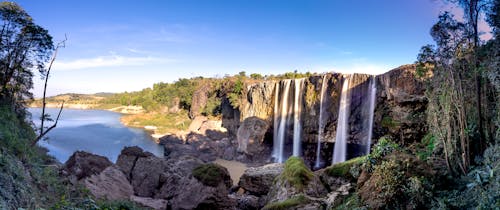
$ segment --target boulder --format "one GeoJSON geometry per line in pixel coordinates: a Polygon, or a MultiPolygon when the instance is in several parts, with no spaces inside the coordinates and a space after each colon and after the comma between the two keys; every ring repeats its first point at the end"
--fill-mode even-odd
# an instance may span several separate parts
{"type": "Polygon", "coordinates": [[[99,199],[114,200],[127,200],[134,192],[133,188],[128,181],[126,176],[116,166],[109,166],[100,173],[88,177],[83,180],[84,185],[95,197],[99,199]]]}
{"type": "Polygon", "coordinates": [[[82,151],[77,151],[67,160],[63,167],[63,174],[70,175],[70,180],[74,180],[71,177],[73,177],[77,180],[80,180],[84,178],[88,177],[92,175],[98,174],[112,164],[106,157],[82,151]]]}
{"type": "Polygon", "coordinates": [[[266,146],[262,144],[266,133],[269,126],[267,122],[257,117],[248,117],[243,121],[238,129],[237,135],[238,147],[238,151],[246,154],[259,155],[265,150],[266,146]]]}
{"type": "Polygon", "coordinates": [[[196,115],[189,126],[188,130],[191,132],[199,132],[199,131],[202,126],[208,119],[207,117],[203,116],[197,116],[196,115]]]}
{"type": "Polygon", "coordinates": [[[136,147],[128,147],[124,148],[118,158],[117,163],[118,168],[124,173],[134,189],[135,195],[143,197],[152,197],[157,194],[158,188],[161,184],[161,178],[164,172],[168,167],[165,160],[161,158],[155,156],[148,152],[144,152],[141,148],[134,146],[136,147]]]}
{"type": "Polygon", "coordinates": [[[170,208],[174,210],[179,209],[229,209],[234,209],[237,204],[235,200],[231,199],[228,195],[228,190],[226,186],[222,183],[216,187],[208,186],[193,177],[189,177],[181,180],[178,184],[181,190],[179,191],[177,195],[170,200],[170,208]]]}
{"type": "Polygon", "coordinates": [[[118,157],[116,164],[119,169],[125,174],[128,180],[131,180],[131,174],[132,170],[135,166],[136,163],[139,158],[144,158],[152,156],[155,156],[151,153],[143,151],[141,147],[135,146],[131,146],[133,147],[126,147],[123,149],[118,157]]]}
{"type": "Polygon", "coordinates": [[[270,164],[259,167],[253,167],[247,168],[241,177],[238,185],[246,191],[251,194],[259,196],[266,195],[269,191],[273,184],[275,178],[281,174],[283,170],[283,164],[275,163],[274,164],[270,164]]]}

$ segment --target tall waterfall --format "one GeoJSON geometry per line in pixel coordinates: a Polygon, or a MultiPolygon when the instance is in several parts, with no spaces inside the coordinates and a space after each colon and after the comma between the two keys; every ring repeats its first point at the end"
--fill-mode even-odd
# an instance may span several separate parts
{"type": "Polygon", "coordinates": [[[367,137],[365,150],[365,154],[369,154],[370,152],[370,147],[372,138],[373,126],[374,111],[375,107],[376,91],[376,81],[375,76],[371,76],[369,91],[369,95],[370,99],[369,103],[369,113],[368,132],[367,137]]]}
{"type": "Polygon", "coordinates": [[[301,117],[303,92],[303,84],[304,80],[303,78],[301,79],[295,79],[295,83],[294,106],[294,118],[293,139],[293,156],[297,156],[297,157],[301,155],[301,142],[302,144],[301,132],[302,128],[301,117]]]}
{"type": "Polygon", "coordinates": [[[277,162],[281,163],[284,162],[284,157],[285,135],[285,130],[287,123],[287,118],[289,115],[291,110],[288,109],[289,103],[288,105],[289,92],[290,88],[291,80],[285,80],[283,81],[284,85],[284,90],[281,99],[281,103],[279,104],[283,107],[281,107],[280,118],[278,125],[277,136],[277,155],[276,153],[277,162]]]}
{"type": "Polygon", "coordinates": [[[279,98],[280,88],[280,84],[278,81],[275,86],[274,109],[274,123],[273,142],[273,147],[272,156],[276,161],[278,158],[279,143],[278,140],[278,134],[279,114],[279,108],[280,102],[279,98]]]}
{"type": "Polygon", "coordinates": [[[346,156],[348,131],[348,121],[350,109],[350,101],[349,82],[352,75],[348,76],[350,77],[345,78],[342,88],[337,125],[336,138],[333,155],[332,163],[344,162],[346,160],[346,156]]]}
{"type": "Polygon", "coordinates": [[[314,168],[320,168],[322,164],[321,157],[321,143],[323,139],[324,135],[325,122],[324,115],[325,110],[324,101],[325,96],[328,85],[326,81],[327,77],[326,73],[323,77],[321,90],[320,97],[320,107],[318,125],[317,147],[315,164],[314,168]]]}
{"type": "Polygon", "coordinates": [[[300,156],[302,152],[301,150],[302,138],[302,111],[304,94],[303,93],[305,79],[284,80],[277,83],[275,87],[274,122],[274,130],[273,151],[272,156],[275,162],[283,162],[291,155],[296,156],[300,156]]]}

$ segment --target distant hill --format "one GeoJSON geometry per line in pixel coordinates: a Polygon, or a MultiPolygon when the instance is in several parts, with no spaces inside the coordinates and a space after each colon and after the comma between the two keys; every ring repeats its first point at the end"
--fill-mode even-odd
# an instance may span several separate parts
{"type": "MultiPolygon", "coordinates": [[[[114,93],[100,92],[101,93],[89,94],[67,93],[49,97],[46,98],[46,102],[48,105],[61,103],[63,101],[67,104],[100,104],[102,100],[112,96],[114,95],[114,93]]],[[[41,98],[34,100],[34,102],[30,106],[37,107],[42,105],[42,99],[41,98]]]]}

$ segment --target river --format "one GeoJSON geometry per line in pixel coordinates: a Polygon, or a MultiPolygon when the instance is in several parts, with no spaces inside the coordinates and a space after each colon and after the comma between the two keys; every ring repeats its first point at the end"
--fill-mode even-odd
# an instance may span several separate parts
{"type": "MultiPolygon", "coordinates": [[[[124,146],[137,146],[158,156],[163,156],[163,148],[154,142],[152,138],[148,133],[141,129],[126,127],[120,123],[121,114],[109,111],[101,110],[63,109],[56,128],[55,128],[47,134],[48,139],[39,142],[39,145],[48,149],[50,154],[63,163],[76,151],[81,150],[104,156],[113,162],[116,162],[117,158],[124,146]]],[[[28,108],[32,115],[32,119],[37,126],[40,125],[41,108],[28,108]]],[[[57,116],[58,108],[47,108],[46,110],[54,120],[57,116]]],[[[49,121],[48,126],[54,123],[49,121]]]]}

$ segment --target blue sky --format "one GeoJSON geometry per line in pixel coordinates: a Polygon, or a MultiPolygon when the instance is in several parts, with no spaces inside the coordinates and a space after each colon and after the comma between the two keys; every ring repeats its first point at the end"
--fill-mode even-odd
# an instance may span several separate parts
{"type": "MultiPolygon", "coordinates": [[[[295,70],[302,72],[356,72],[378,74],[404,64],[413,63],[421,46],[432,43],[429,30],[444,6],[439,1],[429,0],[324,0],[197,0],[144,0],[138,1],[84,0],[61,1],[51,0],[44,1],[16,0],[34,19],[36,23],[49,30],[56,41],[63,40],[65,33],[68,38],[66,48],[61,49],[54,66],[49,85],[48,95],[70,92],[84,93],[133,91],[148,87],[157,82],[171,82],[181,78],[188,78],[196,76],[219,77],[244,71],[248,73],[277,74],[295,70]]],[[[37,79],[34,92],[36,96],[42,95],[41,82],[37,79]]]]}

